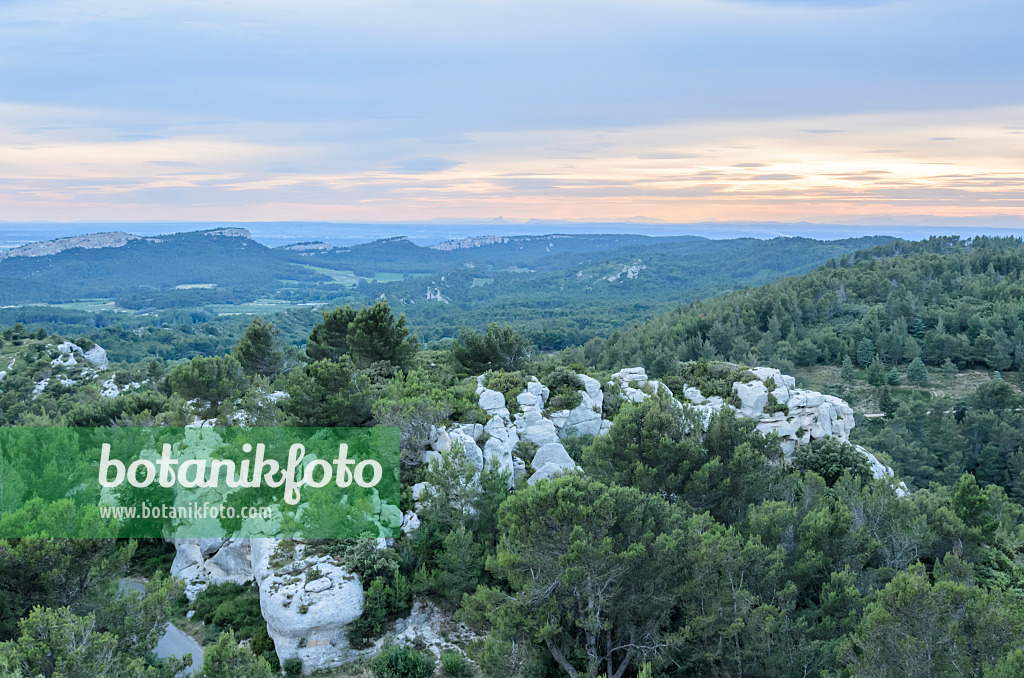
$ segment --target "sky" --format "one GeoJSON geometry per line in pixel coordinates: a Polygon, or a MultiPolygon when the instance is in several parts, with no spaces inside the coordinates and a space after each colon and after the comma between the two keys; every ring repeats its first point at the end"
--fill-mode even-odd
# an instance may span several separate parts
{"type": "Polygon", "coordinates": [[[1024,219],[1024,3],[1015,0],[89,0],[0,0],[0,220],[86,220],[393,221],[444,218],[622,220],[642,217],[681,223],[712,220],[819,221],[949,218],[1024,219]]]}

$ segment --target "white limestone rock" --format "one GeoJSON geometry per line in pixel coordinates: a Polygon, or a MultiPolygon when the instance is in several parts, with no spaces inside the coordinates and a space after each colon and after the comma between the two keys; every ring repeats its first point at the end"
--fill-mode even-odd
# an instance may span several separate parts
{"type": "Polygon", "coordinates": [[[451,438],[453,446],[462,445],[466,458],[473,463],[475,467],[480,471],[483,467],[483,455],[482,451],[471,436],[461,431],[457,430],[452,433],[451,438]]]}
{"type": "Polygon", "coordinates": [[[275,571],[271,570],[260,582],[260,601],[262,614],[267,623],[267,631],[274,643],[276,652],[282,661],[297,656],[302,660],[304,673],[337,666],[365,654],[350,647],[346,634],[346,626],[361,616],[364,597],[361,583],[358,576],[324,559],[297,561],[275,571]],[[306,575],[315,567],[321,576],[306,575]]]}
{"type": "Polygon", "coordinates": [[[489,414],[493,414],[505,408],[506,404],[504,395],[500,392],[485,388],[479,395],[479,406],[489,414]]]}
{"type": "Polygon", "coordinates": [[[548,464],[553,464],[562,468],[569,469],[574,469],[576,465],[563,446],[559,443],[551,443],[539,447],[531,464],[533,468],[538,469],[548,464]]]}
{"type": "Polygon", "coordinates": [[[531,381],[527,385],[527,392],[541,398],[541,407],[546,402],[550,395],[550,391],[548,387],[544,385],[535,377],[531,377],[531,381]]]}
{"type": "Polygon", "coordinates": [[[535,471],[527,481],[529,485],[533,485],[539,481],[553,478],[571,471],[571,469],[567,469],[554,463],[546,463],[535,471]]]}
{"type": "Polygon", "coordinates": [[[105,350],[98,345],[94,345],[90,350],[84,353],[84,358],[97,368],[101,370],[107,369],[108,365],[108,359],[105,350]]]}
{"type": "Polygon", "coordinates": [[[761,417],[768,402],[768,390],[762,382],[758,381],[747,382],[749,383],[737,382],[733,383],[733,390],[737,395],[742,403],[739,409],[741,415],[748,418],[757,419],[761,417]]]}

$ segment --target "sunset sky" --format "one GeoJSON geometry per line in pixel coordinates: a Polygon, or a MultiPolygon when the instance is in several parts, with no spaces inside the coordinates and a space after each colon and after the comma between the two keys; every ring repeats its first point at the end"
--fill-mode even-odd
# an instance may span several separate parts
{"type": "Polygon", "coordinates": [[[676,222],[719,220],[833,221],[890,217],[1024,217],[1024,4],[1018,0],[287,0],[90,0],[86,1],[0,0],[0,220],[388,220],[498,217],[615,220],[642,216],[676,222]]]}

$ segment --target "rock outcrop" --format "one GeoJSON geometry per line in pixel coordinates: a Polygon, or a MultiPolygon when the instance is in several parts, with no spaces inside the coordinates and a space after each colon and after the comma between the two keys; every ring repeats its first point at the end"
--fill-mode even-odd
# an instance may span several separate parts
{"type": "Polygon", "coordinates": [[[276,652],[282,661],[292,657],[301,658],[305,673],[346,663],[366,653],[349,647],[345,628],[361,616],[364,597],[362,585],[358,576],[337,565],[327,556],[305,557],[306,544],[294,544],[294,554],[283,556],[279,551],[280,539],[254,540],[252,571],[259,586],[261,611],[267,623],[268,634],[274,642],[276,652]]]}
{"type": "MultiPolygon", "coordinates": [[[[697,385],[684,385],[677,396],[663,383],[649,377],[641,366],[618,371],[605,385],[586,375],[579,375],[581,404],[567,410],[549,411],[550,389],[533,377],[514,399],[487,387],[485,377],[477,378],[476,400],[487,417],[485,423],[459,424],[432,428],[421,460],[431,464],[453,448],[461,448],[474,467],[481,470],[485,462],[492,462],[511,473],[516,482],[525,478],[530,485],[565,473],[581,471],[562,442],[571,435],[606,435],[612,426],[604,411],[612,393],[634,404],[661,393],[669,397],[680,409],[691,408],[699,414],[693,424],[706,426],[712,415],[731,404],[735,416],[755,420],[758,432],[778,435],[787,459],[799,445],[828,437],[847,442],[854,425],[853,411],[843,399],[796,387],[795,379],[772,368],[752,368],[733,384],[728,398],[703,394],[697,385]]],[[[173,539],[177,552],[171,573],[186,580],[189,598],[211,583],[256,581],[260,589],[261,609],[280,658],[301,657],[306,672],[337,665],[376,650],[352,650],[347,641],[346,626],[360,616],[364,596],[359,578],[324,556],[313,555],[300,541],[284,555],[278,552],[279,539],[213,539],[173,539]]],[[[421,506],[431,495],[431,486],[420,482],[412,487],[413,510],[380,516],[409,534],[419,527],[421,506]]],[[[429,627],[437,636],[437,613],[420,605],[407,620],[400,620],[388,636],[401,641],[429,627]]],[[[856,447],[869,461],[875,477],[894,480],[894,473],[867,449],[856,447]]],[[[900,483],[894,490],[902,497],[907,489],[900,483]]],[[[73,349],[61,354],[77,356],[73,349]]],[[[274,525],[263,534],[274,534],[274,525]]],[[[216,435],[213,431],[195,435],[216,435]]]]}
{"type": "Polygon", "coordinates": [[[5,251],[0,253],[0,260],[12,257],[37,257],[55,255],[67,250],[78,248],[85,249],[115,248],[124,246],[129,242],[141,238],[139,236],[124,232],[106,232],[93,234],[55,239],[50,241],[31,243],[5,251]]]}

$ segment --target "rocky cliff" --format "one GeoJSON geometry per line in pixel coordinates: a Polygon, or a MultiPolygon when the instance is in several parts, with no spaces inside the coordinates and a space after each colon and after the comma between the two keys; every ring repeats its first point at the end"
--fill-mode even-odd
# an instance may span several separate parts
{"type": "Polygon", "coordinates": [[[38,257],[58,254],[67,250],[77,248],[88,249],[111,248],[122,247],[132,240],[136,240],[141,237],[125,232],[107,232],[62,238],[49,241],[28,244],[0,253],[0,259],[15,257],[38,257]]]}

